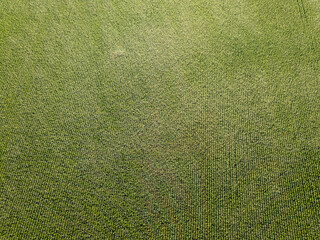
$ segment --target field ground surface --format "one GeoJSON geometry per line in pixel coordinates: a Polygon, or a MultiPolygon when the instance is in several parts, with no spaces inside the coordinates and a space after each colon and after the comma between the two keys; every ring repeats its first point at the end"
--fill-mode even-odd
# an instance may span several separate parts
{"type": "Polygon", "coordinates": [[[0,239],[268,239],[320,239],[320,2],[316,0],[138,0],[31,0],[0,0],[0,239]]]}

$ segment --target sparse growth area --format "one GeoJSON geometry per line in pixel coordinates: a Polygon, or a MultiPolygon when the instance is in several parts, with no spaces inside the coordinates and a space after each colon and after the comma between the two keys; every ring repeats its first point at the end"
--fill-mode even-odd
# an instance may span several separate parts
{"type": "Polygon", "coordinates": [[[0,239],[260,239],[320,239],[320,1],[313,0],[111,0],[0,0],[0,239]]]}

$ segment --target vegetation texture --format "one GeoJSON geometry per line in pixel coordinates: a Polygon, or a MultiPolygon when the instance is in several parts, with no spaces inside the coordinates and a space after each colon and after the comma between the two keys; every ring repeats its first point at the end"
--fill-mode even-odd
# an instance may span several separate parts
{"type": "Polygon", "coordinates": [[[316,0],[149,0],[0,0],[0,239],[261,239],[320,239],[320,2],[316,0]]]}

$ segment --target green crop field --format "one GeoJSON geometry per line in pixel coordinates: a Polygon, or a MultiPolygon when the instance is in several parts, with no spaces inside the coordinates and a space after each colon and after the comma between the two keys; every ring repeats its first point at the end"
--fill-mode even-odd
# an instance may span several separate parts
{"type": "Polygon", "coordinates": [[[320,0],[314,0],[30,0],[0,0],[0,240],[22,239],[224,239],[320,239],[320,0]]]}

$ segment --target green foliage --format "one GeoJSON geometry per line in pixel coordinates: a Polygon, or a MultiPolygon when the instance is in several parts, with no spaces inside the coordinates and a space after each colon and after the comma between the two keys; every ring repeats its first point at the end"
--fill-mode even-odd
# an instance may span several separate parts
{"type": "Polygon", "coordinates": [[[128,1],[82,0],[34,1],[1,0],[0,5],[0,225],[0,239],[319,239],[320,185],[320,98],[319,69],[320,5],[318,1],[260,0],[215,1],[201,0],[128,1]]]}

